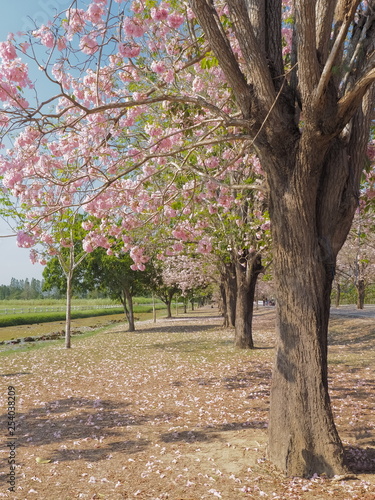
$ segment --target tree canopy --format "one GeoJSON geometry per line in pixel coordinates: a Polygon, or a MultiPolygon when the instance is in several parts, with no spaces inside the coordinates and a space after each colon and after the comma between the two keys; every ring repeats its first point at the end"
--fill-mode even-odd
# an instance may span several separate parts
{"type": "MultiPolygon", "coordinates": [[[[130,253],[136,269],[143,270],[148,259],[139,237],[157,238],[154,227],[163,227],[173,245],[195,242],[200,253],[211,253],[212,239],[206,231],[208,222],[197,218],[198,208],[204,203],[210,212],[238,214],[238,200],[253,189],[258,203],[264,201],[271,224],[277,311],[277,340],[271,399],[269,456],[274,463],[290,475],[336,474],[344,471],[343,448],[334,424],[328,393],[327,358],[327,335],[331,290],[337,255],[347,236],[359,201],[361,176],[366,176],[367,197],[371,199],[374,182],[373,158],[366,162],[374,105],[375,2],[355,0],[247,0],[133,1],[75,1],[48,24],[18,38],[12,35],[1,46],[0,100],[6,105],[0,114],[3,136],[14,136],[13,145],[0,157],[0,170],[5,188],[20,201],[20,210],[28,215],[19,236],[19,244],[31,247],[46,236],[41,222],[69,209],[86,211],[84,251],[91,251],[100,245],[110,253],[114,242],[130,253]],[[29,76],[26,62],[37,66],[53,90],[43,96],[29,76]]],[[[240,266],[254,258],[247,235],[242,235],[240,266]]],[[[232,225],[240,226],[244,218],[235,216],[232,225]]]]}

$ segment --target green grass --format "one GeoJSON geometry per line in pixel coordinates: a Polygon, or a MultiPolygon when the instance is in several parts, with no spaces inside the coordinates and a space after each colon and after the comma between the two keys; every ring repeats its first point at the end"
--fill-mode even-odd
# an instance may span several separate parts
{"type": "MultiPolygon", "coordinates": [[[[8,315],[0,315],[0,328],[5,327],[21,325],[28,325],[38,323],[42,323],[65,320],[65,311],[48,312],[30,313],[8,315]]],[[[97,309],[77,311],[71,311],[71,317],[72,319],[93,317],[111,315],[120,313],[123,311],[117,307],[115,308],[97,309]]],[[[152,306],[141,305],[134,307],[134,314],[149,313],[153,312],[152,306]]],[[[156,304],[156,310],[161,310],[165,309],[164,304],[156,304]]]]}
{"type": "MultiPolygon", "coordinates": [[[[43,323],[57,321],[61,321],[65,319],[65,312],[46,312],[44,313],[27,313],[19,315],[12,315],[0,316],[0,328],[5,327],[21,325],[28,325],[38,323],[43,323]]],[[[109,309],[81,311],[72,311],[71,315],[72,319],[100,316],[119,313],[118,307],[113,309],[109,309]]]]}

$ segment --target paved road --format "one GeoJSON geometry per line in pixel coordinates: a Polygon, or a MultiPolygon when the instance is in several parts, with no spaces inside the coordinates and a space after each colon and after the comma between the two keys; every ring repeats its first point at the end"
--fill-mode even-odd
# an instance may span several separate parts
{"type": "Polygon", "coordinates": [[[375,305],[365,305],[364,310],[357,309],[355,305],[343,305],[338,308],[331,307],[331,316],[344,316],[362,318],[375,318],[375,305]]]}

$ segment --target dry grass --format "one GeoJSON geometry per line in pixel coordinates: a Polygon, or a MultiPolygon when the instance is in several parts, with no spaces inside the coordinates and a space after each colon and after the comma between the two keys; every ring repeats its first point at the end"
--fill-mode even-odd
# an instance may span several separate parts
{"type": "MultiPolygon", "coordinates": [[[[3,399],[10,384],[17,390],[16,470],[17,484],[16,494],[7,492],[9,448],[3,446],[0,482],[0,498],[51,500],[90,499],[150,499],[193,500],[222,498],[226,500],[257,499],[375,499],[374,452],[374,355],[373,345],[375,333],[372,318],[356,319],[338,317],[332,320],[331,335],[330,374],[335,415],[340,434],[348,448],[349,461],[359,470],[358,479],[350,481],[334,481],[323,478],[290,480],[280,475],[266,459],[267,418],[273,349],[273,309],[259,308],[255,320],[255,341],[258,348],[253,351],[236,351],[233,346],[233,331],[221,329],[221,321],[215,310],[202,310],[175,319],[139,324],[136,333],[125,332],[125,325],[116,325],[87,338],[77,338],[72,350],[66,350],[59,344],[52,343],[42,349],[15,353],[3,359],[2,394],[3,399]]],[[[2,426],[6,425],[5,415],[1,415],[2,426]]]]}

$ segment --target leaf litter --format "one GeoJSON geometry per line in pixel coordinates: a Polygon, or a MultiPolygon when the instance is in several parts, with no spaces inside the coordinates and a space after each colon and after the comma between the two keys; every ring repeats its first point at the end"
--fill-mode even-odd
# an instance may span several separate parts
{"type": "MultiPolygon", "coordinates": [[[[146,321],[137,324],[137,332],[127,333],[125,324],[117,324],[90,337],[77,339],[71,351],[55,344],[34,351],[13,353],[5,358],[2,398],[10,384],[16,388],[16,493],[8,492],[8,465],[6,457],[0,466],[0,498],[29,499],[154,499],[188,500],[213,499],[296,499],[375,500],[375,491],[374,350],[368,347],[373,346],[375,331],[372,318],[332,317],[330,331],[330,387],[335,420],[346,449],[348,463],[355,475],[330,479],[316,476],[309,479],[283,477],[267,460],[267,424],[274,337],[274,309],[261,307],[255,312],[254,337],[257,349],[250,351],[237,351],[233,345],[233,330],[221,328],[222,320],[214,309],[201,309],[170,320],[146,321]]],[[[8,452],[2,445],[2,458],[8,452]]]]}

